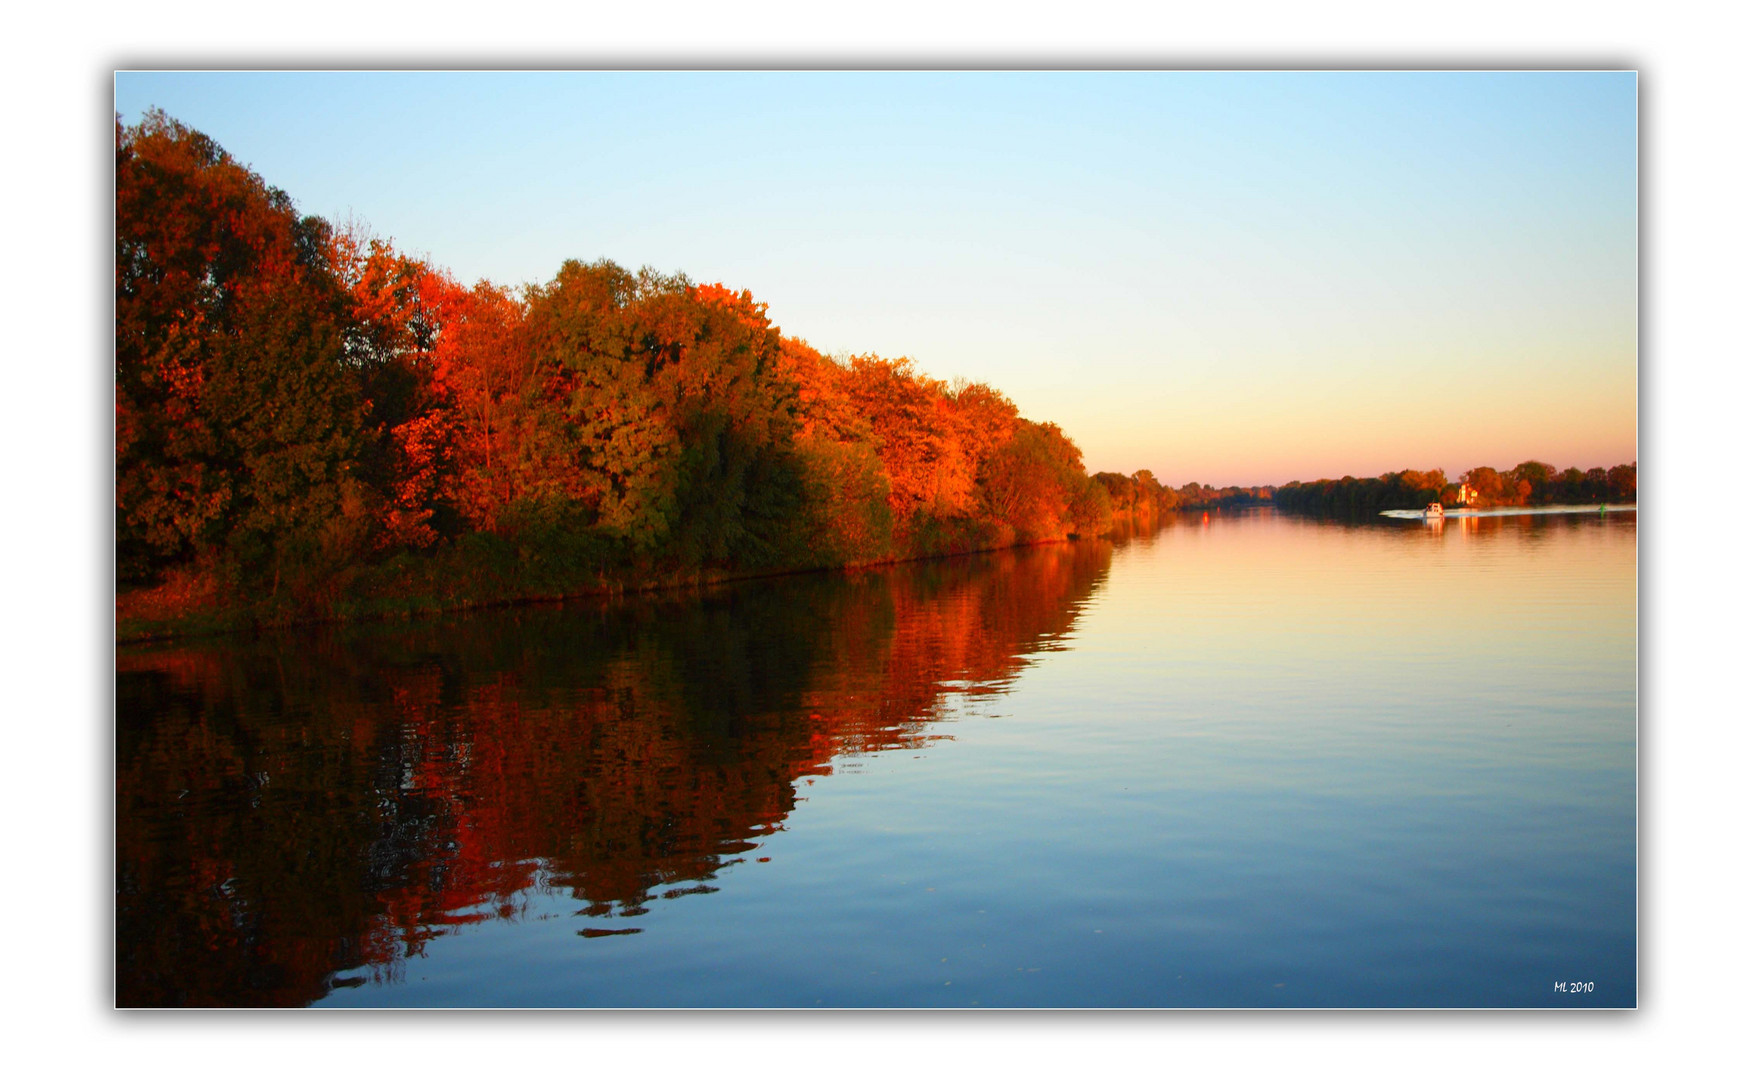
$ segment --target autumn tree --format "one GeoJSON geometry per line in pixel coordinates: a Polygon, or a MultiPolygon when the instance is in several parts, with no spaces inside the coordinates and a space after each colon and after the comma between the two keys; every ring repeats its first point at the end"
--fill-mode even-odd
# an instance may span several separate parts
{"type": "Polygon", "coordinates": [[[949,409],[943,404],[940,384],[916,374],[909,359],[888,360],[870,354],[850,357],[843,382],[846,403],[855,414],[868,420],[876,437],[879,455],[890,484],[889,503],[897,528],[905,537],[917,532],[930,517],[942,518],[969,509],[974,479],[955,467],[962,464],[949,429],[949,409]]]}
{"type": "Polygon", "coordinates": [[[572,261],[529,298],[528,340],[552,437],[541,444],[550,482],[540,494],[578,508],[590,526],[640,556],[671,555],[687,565],[734,562],[769,565],[786,549],[785,525],[798,503],[797,467],[788,446],[795,426],[793,387],[777,376],[779,337],[753,298],[716,287],[694,288],[685,278],[642,271],[636,276],[608,261],[588,265],[572,261]]]}
{"type": "Polygon", "coordinates": [[[1017,427],[1010,440],[992,455],[981,478],[981,489],[991,516],[1005,527],[1010,537],[1023,542],[1064,538],[1070,535],[1095,535],[1106,530],[1112,513],[1109,497],[1101,483],[1083,473],[1080,452],[1055,424],[1024,422],[1017,427]]]}
{"type": "Polygon", "coordinates": [[[711,284],[661,294],[651,300],[653,330],[648,340],[671,363],[683,450],[677,478],[677,516],[672,529],[676,553],[685,564],[761,566],[794,565],[804,550],[795,526],[801,506],[800,469],[793,443],[796,430],[796,386],[780,377],[780,335],[767,318],[767,304],[756,302],[749,293],[711,284]]]}
{"type": "Polygon", "coordinates": [[[1480,466],[1463,474],[1463,480],[1477,492],[1482,505],[1495,505],[1504,498],[1505,490],[1504,478],[1496,469],[1486,466],[1480,466]]]}
{"type": "Polygon", "coordinates": [[[1607,490],[1611,499],[1618,501],[1635,502],[1637,490],[1636,477],[1636,464],[1632,462],[1614,467],[1606,472],[1607,490]]]}
{"type": "Polygon", "coordinates": [[[420,278],[423,301],[438,313],[439,330],[433,346],[433,380],[451,407],[449,422],[454,439],[451,474],[446,478],[446,498],[469,528],[491,531],[497,527],[500,513],[514,501],[541,488],[543,434],[540,387],[535,383],[533,360],[524,341],[524,304],[509,291],[484,280],[466,289],[445,274],[428,273],[420,278]]]}
{"type": "Polygon", "coordinates": [[[269,187],[205,136],[153,111],[136,127],[116,129],[116,394],[118,571],[125,577],[151,576],[169,566],[224,553],[240,566],[278,573],[285,563],[336,565],[369,545],[373,490],[353,469],[365,439],[365,404],[346,366],[348,301],[331,265],[330,233],[319,219],[299,218],[285,193],[269,187]]]}
{"type": "Polygon", "coordinates": [[[847,369],[796,338],[781,340],[778,374],[796,388],[797,429],[793,441],[804,489],[804,530],[810,561],[825,565],[845,565],[877,560],[892,554],[894,515],[890,503],[891,485],[880,454],[880,442],[869,419],[852,408],[845,385],[847,369]]]}
{"type": "Polygon", "coordinates": [[[1510,473],[1518,493],[1521,485],[1526,484],[1526,491],[1521,495],[1529,501],[1536,504],[1548,501],[1554,479],[1557,474],[1556,468],[1549,464],[1531,460],[1517,465],[1510,473]]]}
{"type": "Polygon", "coordinates": [[[332,232],[330,262],[351,303],[345,327],[345,363],[365,400],[366,443],[360,464],[360,477],[383,495],[377,540],[379,548],[424,548],[437,539],[440,527],[455,532],[455,509],[449,483],[458,435],[451,389],[438,376],[437,348],[450,284],[421,261],[407,257],[357,223],[332,232]]]}

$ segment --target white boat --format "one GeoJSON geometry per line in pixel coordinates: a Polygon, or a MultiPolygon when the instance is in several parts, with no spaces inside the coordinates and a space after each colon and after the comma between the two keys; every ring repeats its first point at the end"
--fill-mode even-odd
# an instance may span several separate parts
{"type": "Polygon", "coordinates": [[[1444,516],[1444,510],[1441,502],[1433,502],[1424,509],[1423,516],[1427,519],[1442,519],[1444,516]]]}

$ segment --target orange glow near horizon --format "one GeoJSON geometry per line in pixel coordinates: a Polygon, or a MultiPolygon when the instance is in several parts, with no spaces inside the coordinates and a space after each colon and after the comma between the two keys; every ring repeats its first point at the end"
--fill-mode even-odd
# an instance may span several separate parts
{"type": "Polygon", "coordinates": [[[1626,362],[1623,377],[1568,389],[1556,380],[1529,375],[1516,395],[1500,401],[1456,391],[1447,401],[1433,375],[1427,392],[1359,393],[1344,401],[1340,393],[1302,394],[1297,387],[1259,390],[1244,406],[1229,408],[1196,399],[1162,402],[1159,411],[1131,406],[1123,414],[1093,401],[1065,402],[1058,407],[1065,427],[1083,449],[1090,470],[1130,473],[1144,467],[1170,487],[1194,481],[1217,486],[1282,485],[1286,482],[1373,476],[1405,469],[1444,469],[1450,478],[1479,465],[1505,469],[1530,459],[1560,468],[1610,467],[1637,460],[1638,437],[1635,362],[1626,362]]]}

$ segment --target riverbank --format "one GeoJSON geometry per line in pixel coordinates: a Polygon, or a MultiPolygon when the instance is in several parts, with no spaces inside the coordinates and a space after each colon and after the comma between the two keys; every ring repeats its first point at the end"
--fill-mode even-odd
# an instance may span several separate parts
{"type": "Polygon", "coordinates": [[[520,550],[489,537],[428,555],[401,554],[379,565],[351,568],[318,585],[270,590],[266,597],[226,583],[216,570],[189,569],[171,575],[159,585],[117,592],[115,614],[116,644],[183,639],[304,625],[405,620],[448,613],[704,587],[737,581],[864,569],[953,558],[973,554],[1069,542],[1080,538],[1072,536],[976,546],[848,564],[739,569],[717,568],[583,567],[556,562],[550,554],[520,550]]]}

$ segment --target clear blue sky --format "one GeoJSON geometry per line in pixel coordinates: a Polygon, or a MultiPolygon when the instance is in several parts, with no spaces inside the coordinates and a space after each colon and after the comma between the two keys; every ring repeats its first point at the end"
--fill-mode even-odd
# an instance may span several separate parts
{"type": "Polygon", "coordinates": [[[1408,468],[1506,466],[1534,457],[1562,466],[1612,465],[1636,456],[1636,81],[1633,73],[626,73],[121,73],[115,107],[128,124],[154,105],[210,136],[313,214],[356,219],[468,281],[545,282],[566,258],[608,258],[752,290],[782,329],[826,351],[912,356],[928,374],[989,381],[1033,418],[1058,421],[1083,448],[1090,469],[1152,469],[1165,482],[1268,483],[1408,468]]]}

